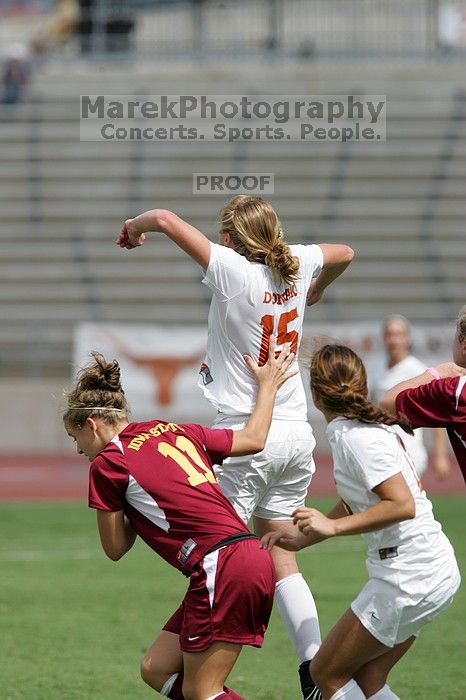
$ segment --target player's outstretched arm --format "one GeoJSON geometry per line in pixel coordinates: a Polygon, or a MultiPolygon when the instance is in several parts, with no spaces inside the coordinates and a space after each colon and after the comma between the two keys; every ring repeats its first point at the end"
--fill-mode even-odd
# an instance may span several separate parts
{"type": "MultiPolygon", "coordinates": [[[[278,546],[283,549],[290,551],[298,551],[306,547],[314,545],[326,539],[328,537],[313,531],[306,534],[300,531],[296,535],[292,536],[287,532],[283,531],[272,531],[265,534],[261,539],[261,548],[271,550],[273,546],[278,546]]],[[[329,519],[335,519],[344,517],[348,514],[348,510],[344,503],[340,500],[324,518],[329,519]]],[[[300,511],[306,512],[311,509],[303,508],[295,510],[294,515],[300,511]]]]}
{"type": "Polygon", "coordinates": [[[126,220],[122,228],[116,243],[122,248],[130,250],[142,246],[145,240],[145,234],[149,232],[160,232],[166,235],[206,270],[210,259],[210,241],[203,233],[170,211],[162,209],[154,209],[146,212],[132,219],[126,220]]]}
{"type": "Polygon", "coordinates": [[[327,287],[342,274],[354,258],[354,252],[352,248],[343,244],[319,244],[323,254],[323,267],[319,276],[312,281],[309,287],[307,295],[307,305],[312,305],[318,302],[321,298],[326,287],[327,287]]]}
{"type": "Polygon", "coordinates": [[[466,374],[466,369],[452,362],[447,362],[436,366],[425,371],[421,374],[399,383],[386,392],[380,403],[381,407],[387,411],[396,412],[395,405],[398,394],[407,389],[413,389],[423,385],[428,384],[435,379],[435,373],[438,374],[438,378],[455,377],[466,374]]]}
{"type": "Polygon", "coordinates": [[[270,551],[275,546],[277,546],[288,551],[298,551],[315,543],[313,535],[307,536],[300,532],[298,532],[295,536],[291,536],[287,533],[283,531],[272,531],[265,534],[261,539],[261,548],[270,551]]]}
{"type": "Polygon", "coordinates": [[[298,371],[287,372],[295,357],[294,353],[290,353],[287,343],[277,357],[275,357],[275,346],[276,340],[274,336],[270,336],[267,363],[261,367],[248,355],[244,356],[245,361],[253,374],[258,384],[258,392],[255,407],[244,428],[233,432],[233,439],[231,451],[231,456],[256,453],[264,449],[271,422],[276,394],[281,385],[290,377],[295,375],[298,371]]]}
{"type": "Polygon", "coordinates": [[[314,533],[324,538],[345,535],[361,534],[378,530],[398,522],[414,518],[416,513],[413,496],[402,474],[397,473],[383,481],[372,489],[379,498],[379,502],[363,511],[358,513],[346,513],[334,518],[325,515],[313,508],[298,508],[293,514],[294,523],[305,536],[314,533]]]}

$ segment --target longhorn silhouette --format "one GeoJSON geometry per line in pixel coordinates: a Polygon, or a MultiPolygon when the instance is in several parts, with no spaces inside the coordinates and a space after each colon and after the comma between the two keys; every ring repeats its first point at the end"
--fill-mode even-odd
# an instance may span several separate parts
{"type": "Polygon", "coordinates": [[[155,382],[156,390],[154,398],[155,402],[161,405],[167,405],[171,403],[173,398],[173,391],[175,380],[182,369],[192,366],[198,363],[203,359],[204,353],[203,351],[184,357],[176,357],[165,355],[152,357],[143,356],[136,353],[131,349],[119,338],[107,331],[101,333],[111,343],[118,352],[129,360],[135,365],[148,370],[152,376],[155,382]]]}

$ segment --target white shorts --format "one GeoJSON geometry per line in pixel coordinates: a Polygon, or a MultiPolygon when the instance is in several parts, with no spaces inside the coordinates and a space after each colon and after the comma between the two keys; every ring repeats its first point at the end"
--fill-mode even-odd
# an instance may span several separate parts
{"type": "Polygon", "coordinates": [[[429,592],[419,601],[415,603],[409,595],[392,584],[380,579],[371,578],[361,592],[351,605],[351,609],[358,618],[363,626],[381,643],[390,648],[405,641],[412,636],[418,636],[423,625],[429,622],[450,605],[461,583],[461,579],[456,560],[452,558],[449,565],[436,568],[434,561],[433,566],[432,586],[429,592]]]}
{"type": "MultiPolygon", "coordinates": [[[[224,461],[223,466],[214,465],[214,470],[223,492],[233,505],[246,524],[252,515],[265,519],[278,520],[289,520],[293,511],[304,504],[310,482],[315,469],[312,453],[315,443],[311,426],[305,421],[272,420],[265,449],[257,454],[230,458],[224,461]]],[[[238,423],[238,417],[220,415],[212,427],[218,429],[223,428],[242,429],[246,421],[238,423]]]]}

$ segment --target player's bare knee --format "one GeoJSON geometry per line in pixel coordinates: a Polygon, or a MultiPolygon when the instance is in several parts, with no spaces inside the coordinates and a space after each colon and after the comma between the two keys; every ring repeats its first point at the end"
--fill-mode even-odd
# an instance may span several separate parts
{"type": "Polygon", "coordinates": [[[152,678],[151,661],[149,656],[145,656],[142,660],[140,664],[140,674],[143,681],[152,686],[151,680],[152,678]]]}
{"type": "Polygon", "coordinates": [[[140,666],[140,674],[143,681],[158,692],[162,687],[168,678],[167,674],[158,669],[153,659],[150,655],[146,655],[142,660],[140,666]]]}

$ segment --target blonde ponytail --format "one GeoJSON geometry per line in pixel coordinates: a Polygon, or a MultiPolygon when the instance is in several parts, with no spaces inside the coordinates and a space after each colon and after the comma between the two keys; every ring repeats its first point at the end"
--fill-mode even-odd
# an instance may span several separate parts
{"type": "Polygon", "coordinates": [[[299,271],[299,261],[297,257],[292,255],[290,248],[284,241],[280,222],[271,204],[259,197],[239,195],[228,201],[222,210],[220,219],[221,233],[230,235],[236,251],[251,261],[266,265],[276,272],[281,281],[289,285],[297,279],[299,271]]]}

